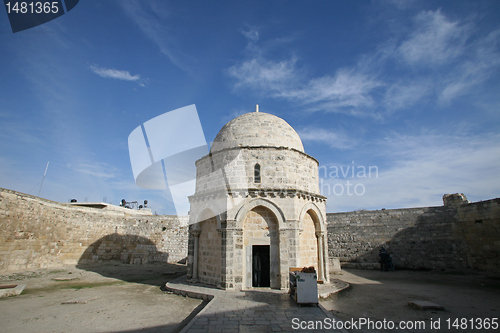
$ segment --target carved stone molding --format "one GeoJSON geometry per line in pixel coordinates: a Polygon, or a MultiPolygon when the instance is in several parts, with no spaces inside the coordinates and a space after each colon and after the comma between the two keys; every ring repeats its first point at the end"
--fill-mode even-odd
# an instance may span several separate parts
{"type": "Polygon", "coordinates": [[[203,193],[198,193],[191,196],[189,198],[190,203],[194,203],[225,198],[255,198],[259,197],[266,198],[287,198],[285,197],[304,199],[308,201],[319,202],[325,203],[327,198],[321,195],[301,190],[294,189],[258,188],[250,188],[248,189],[233,189],[203,193]]]}
{"type": "Polygon", "coordinates": [[[196,230],[196,229],[194,230],[190,230],[189,233],[193,235],[195,237],[199,237],[201,232],[201,230],[196,230]]]}

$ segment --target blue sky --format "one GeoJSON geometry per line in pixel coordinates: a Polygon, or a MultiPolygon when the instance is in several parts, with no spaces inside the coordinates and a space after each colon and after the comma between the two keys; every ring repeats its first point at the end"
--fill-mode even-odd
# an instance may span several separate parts
{"type": "Polygon", "coordinates": [[[4,8],[0,14],[0,187],[37,195],[46,165],[50,163],[40,196],[65,203],[70,199],[118,203],[122,199],[142,201],[147,198],[157,214],[174,214],[175,210],[167,191],[141,189],[134,182],[127,145],[127,137],[137,126],[165,112],[195,103],[206,139],[209,143],[227,121],[260,105],[260,110],[283,118],[296,129],[303,141],[306,152],[319,160],[322,191],[328,198],[327,212],[442,205],[442,194],[463,192],[471,202],[500,197],[500,3],[496,1],[199,1],[82,1],[71,12],[41,26],[13,34],[4,8]]]}

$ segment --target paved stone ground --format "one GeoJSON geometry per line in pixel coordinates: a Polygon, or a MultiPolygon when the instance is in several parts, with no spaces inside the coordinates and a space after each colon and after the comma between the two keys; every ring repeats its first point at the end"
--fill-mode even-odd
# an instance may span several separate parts
{"type": "MultiPolygon", "coordinates": [[[[212,298],[211,302],[187,324],[181,332],[197,333],[252,332],[291,332],[302,322],[304,329],[310,322],[339,320],[321,306],[311,305],[299,306],[292,300],[286,291],[265,289],[259,289],[238,292],[226,291],[207,287],[199,284],[195,285],[186,283],[185,276],[167,283],[167,289],[173,292],[182,294],[187,296],[208,299],[212,298]]],[[[339,282],[328,286],[322,286],[319,294],[325,294],[328,288],[332,293],[348,286],[348,284],[339,282]]],[[[347,332],[343,330],[330,330],[314,330],[315,333],[326,332],[332,332],[336,333],[347,332]]],[[[300,330],[307,333],[309,330],[300,330]]]]}

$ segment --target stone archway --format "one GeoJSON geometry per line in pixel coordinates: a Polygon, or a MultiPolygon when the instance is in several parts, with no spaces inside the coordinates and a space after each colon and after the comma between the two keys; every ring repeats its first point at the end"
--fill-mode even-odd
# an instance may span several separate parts
{"type": "Polygon", "coordinates": [[[318,254],[317,239],[316,235],[317,227],[313,217],[310,211],[307,211],[304,215],[301,222],[302,226],[301,231],[299,237],[299,249],[300,267],[305,267],[314,266],[317,271],[318,269],[318,254]]]}
{"type": "Polygon", "coordinates": [[[259,265],[262,265],[262,272],[269,271],[269,276],[263,277],[270,279],[266,283],[264,280],[260,286],[265,286],[269,285],[272,288],[277,289],[281,288],[279,237],[279,224],[276,215],[269,209],[263,206],[257,206],[248,211],[242,222],[243,230],[243,288],[251,288],[255,286],[256,261],[259,257],[256,252],[258,248],[259,253],[266,251],[266,247],[269,247],[267,251],[269,260],[268,262],[261,257],[259,265]]]}
{"type": "Polygon", "coordinates": [[[314,266],[318,274],[318,280],[329,282],[328,251],[326,238],[326,229],[325,220],[321,211],[314,203],[309,202],[303,207],[299,217],[299,223],[301,232],[299,236],[299,250],[300,266],[314,266]]]}

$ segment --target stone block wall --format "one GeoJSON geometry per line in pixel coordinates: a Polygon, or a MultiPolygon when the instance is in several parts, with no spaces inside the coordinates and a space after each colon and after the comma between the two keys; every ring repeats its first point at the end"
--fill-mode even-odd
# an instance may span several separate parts
{"type": "MultiPolygon", "coordinates": [[[[109,260],[117,260],[125,263],[138,264],[157,262],[174,263],[186,258],[188,250],[188,217],[135,215],[116,211],[105,211],[95,208],[77,207],[42,199],[10,190],[0,189],[0,271],[7,272],[47,267],[56,268],[66,264],[76,265],[109,260]]],[[[384,246],[392,253],[396,266],[412,268],[469,268],[500,272],[500,199],[471,203],[459,195],[444,198],[446,206],[402,209],[367,211],[327,214],[328,230],[328,244],[330,261],[338,257],[341,262],[348,262],[372,264],[377,263],[380,246],[384,246]]]]}
{"type": "Polygon", "coordinates": [[[197,172],[196,193],[200,194],[224,189],[228,186],[232,189],[258,188],[293,189],[315,193],[319,193],[318,172],[318,161],[302,152],[282,147],[242,147],[240,148],[228,149],[207,155],[196,162],[197,172]],[[255,183],[255,166],[258,162],[260,166],[260,182],[255,183]]]}
{"type": "Polygon", "coordinates": [[[217,286],[220,282],[221,264],[221,238],[217,228],[217,221],[215,217],[213,217],[200,223],[199,249],[198,264],[198,276],[200,282],[217,286]]]}
{"type": "Polygon", "coordinates": [[[500,199],[496,199],[474,203],[469,203],[462,194],[444,196],[445,206],[403,209],[367,211],[327,214],[328,228],[329,256],[332,258],[339,257],[341,262],[350,262],[368,266],[379,261],[378,252],[381,246],[386,247],[392,254],[396,266],[417,269],[422,268],[429,269],[448,268],[453,269],[470,268],[500,272],[500,199]]]}
{"type": "Polygon", "coordinates": [[[491,200],[467,204],[461,204],[457,209],[457,218],[459,222],[456,226],[456,232],[462,240],[463,238],[467,247],[467,261],[470,267],[490,271],[500,271],[500,198],[491,200]]]}
{"type": "Polygon", "coordinates": [[[106,211],[97,208],[77,207],[47,200],[5,189],[0,189],[0,271],[4,272],[40,268],[55,268],[67,264],[76,265],[108,260],[118,260],[125,263],[138,264],[157,262],[174,263],[187,258],[187,225],[188,217],[136,215],[132,212],[106,211]]]}

